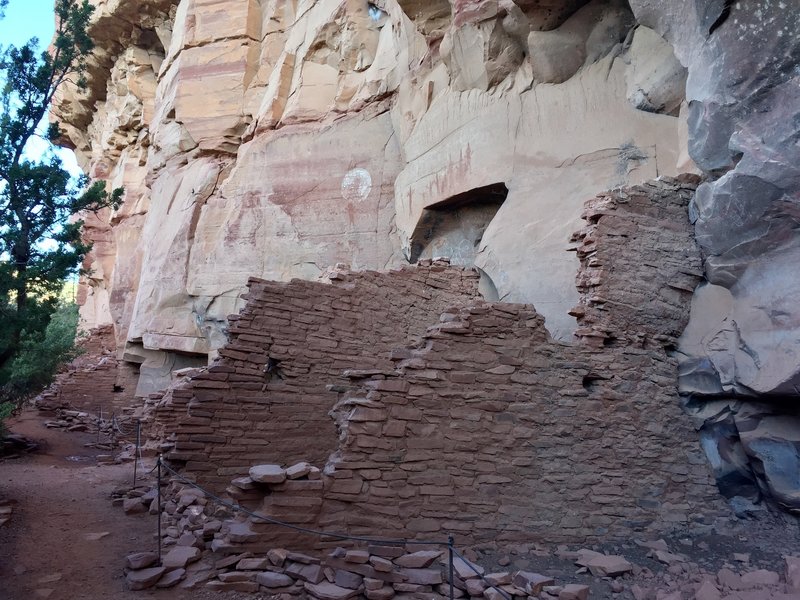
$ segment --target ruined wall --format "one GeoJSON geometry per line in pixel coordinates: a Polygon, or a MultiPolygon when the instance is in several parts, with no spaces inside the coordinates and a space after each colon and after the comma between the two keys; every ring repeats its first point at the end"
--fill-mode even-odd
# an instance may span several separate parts
{"type": "Polygon", "coordinates": [[[77,344],[80,355],[62,368],[61,372],[57,374],[53,383],[34,400],[37,408],[42,411],[52,411],[59,408],[67,408],[87,411],[98,415],[102,409],[103,415],[121,414],[123,408],[127,408],[136,402],[134,398],[138,375],[132,367],[117,360],[113,326],[107,325],[92,330],[78,340],[77,344]]]}
{"type": "MultiPolygon", "coordinates": [[[[232,322],[233,341],[220,351],[220,361],[175,392],[188,407],[172,406],[177,444],[170,458],[186,462],[185,473],[220,492],[234,479],[227,491],[235,499],[278,519],[357,534],[426,538],[449,531],[470,542],[494,540],[582,541],[597,538],[629,536],[633,532],[707,526],[726,512],[691,424],[682,412],[676,386],[675,343],[687,319],[691,291],[699,278],[700,256],[693,244],[685,210],[697,181],[662,180],[601,196],[588,204],[584,217],[590,224],[577,235],[582,303],[575,311],[582,325],[578,343],[566,344],[553,340],[533,306],[475,300],[475,274],[437,265],[387,274],[350,274],[344,285],[252,282],[247,308],[232,322]],[[260,488],[247,478],[249,467],[262,462],[288,466],[303,459],[323,469],[321,479],[279,482],[260,488]],[[263,366],[270,357],[278,358],[286,379],[264,383],[263,366]],[[619,301],[615,289],[625,281],[624,297],[637,298],[635,307],[619,301]],[[410,314],[407,299],[432,296],[410,314]]],[[[295,548],[317,542],[253,521],[237,529],[234,542],[252,550],[273,547],[277,538],[295,548]]]]}
{"type": "Polygon", "coordinates": [[[207,370],[193,377],[186,387],[173,390],[155,415],[160,426],[177,418],[171,431],[175,436],[175,450],[169,453],[170,460],[186,461],[187,471],[198,474],[207,484],[228,484],[232,475],[246,475],[253,461],[278,462],[306,459],[323,464],[338,443],[329,413],[336,401],[336,393],[326,387],[336,382],[344,370],[357,369],[373,373],[392,368],[389,351],[400,342],[420,336],[449,306],[465,304],[477,298],[477,273],[436,263],[430,266],[394,271],[387,274],[332,272],[330,284],[297,280],[287,283],[251,279],[247,307],[237,316],[231,317],[231,341],[222,348],[218,359],[207,370]]]}

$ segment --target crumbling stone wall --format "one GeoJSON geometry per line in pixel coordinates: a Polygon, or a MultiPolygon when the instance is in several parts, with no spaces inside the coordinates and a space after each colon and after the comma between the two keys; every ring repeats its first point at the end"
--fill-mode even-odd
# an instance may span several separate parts
{"type": "MultiPolygon", "coordinates": [[[[350,274],[335,286],[296,281],[283,284],[252,280],[247,308],[231,322],[231,342],[220,352],[221,360],[177,391],[189,406],[177,425],[174,459],[186,461],[186,472],[220,490],[238,476],[228,492],[236,499],[279,519],[354,534],[427,538],[453,531],[463,543],[502,540],[582,541],[709,524],[728,512],[716,489],[696,435],[682,411],[676,388],[675,342],[687,320],[690,295],[700,276],[700,260],[685,210],[696,181],[661,179],[645,185],[604,194],[586,204],[587,227],[573,237],[582,267],[577,280],[582,299],[574,311],[580,323],[575,344],[552,341],[534,306],[476,301],[472,272],[436,265],[387,274],[350,274]],[[278,483],[265,492],[241,476],[260,461],[288,465],[302,459],[324,468],[320,480],[278,483]],[[271,358],[277,360],[285,378],[264,381],[263,365],[271,358]],[[336,428],[328,416],[335,390],[340,396],[332,412],[336,428]]],[[[251,521],[234,542],[254,551],[275,544],[275,526],[251,521]]],[[[296,536],[293,548],[310,547],[320,541],[296,536]]]]}
{"type": "Polygon", "coordinates": [[[77,344],[82,353],[72,361],[57,375],[53,384],[36,398],[36,406],[43,411],[52,411],[59,408],[72,408],[94,413],[102,410],[105,415],[118,414],[125,408],[135,402],[134,393],[136,386],[136,372],[133,366],[117,360],[113,327],[106,325],[92,330],[77,344]]]}
{"type": "Polygon", "coordinates": [[[157,421],[173,421],[175,447],[168,458],[183,462],[207,484],[229,483],[231,475],[245,475],[254,461],[279,462],[306,459],[322,464],[336,448],[337,438],[329,413],[338,396],[328,386],[338,381],[343,371],[357,369],[372,373],[394,368],[388,353],[393,347],[422,335],[448,306],[468,304],[477,297],[478,276],[476,272],[429,261],[429,265],[384,273],[370,272],[356,273],[332,272],[329,284],[299,280],[287,283],[250,279],[247,305],[240,314],[230,318],[230,341],[219,353],[219,359],[205,371],[195,375],[185,387],[169,391],[171,400],[160,406],[157,421]]]}

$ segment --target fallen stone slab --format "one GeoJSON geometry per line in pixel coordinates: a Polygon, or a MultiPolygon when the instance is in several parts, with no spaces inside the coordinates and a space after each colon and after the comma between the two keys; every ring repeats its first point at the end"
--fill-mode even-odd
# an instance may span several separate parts
{"type": "Polygon", "coordinates": [[[601,577],[613,577],[618,576],[633,570],[632,564],[622,557],[617,555],[601,555],[591,559],[585,565],[593,575],[601,577]]]}
{"type": "Polygon", "coordinates": [[[566,584],[561,590],[558,595],[558,600],[588,600],[590,593],[590,589],[588,585],[572,584],[566,584]]]}
{"type": "Polygon", "coordinates": [[[181,568],[166,573],[160,578],[156,584],[156,588],[162,588],[162,589],[174,587],[184,579],[186,575],[186,570],[181,568]]]}
{"type": "Polygon", "coordinates": [[[123,509],[126,514],[135,514],[147,512],[148,508],[145,504],[143,504],[140,498],[131,498],[123,500],[123,509]]]}
{"type": "Polygon", "coordinates": [[[402,567],[413,568],[426,568],[442,556],[442,551],[419,551],[413,553],[407,554],[394,559],[395,564],[402,567]]]}
{"type": "Polygon", "coordinates": [[[287,575],[281,573],[267,572],[261,572],[256,577],[256,582],[261,585],[270,588],[280,588],[289,586],[293,584],[294,580],[287,575]]]}
{"type": "Polygon", "coordinates": [[[376,590],[371,590],[367,589],[365,592],[365,596],[366,596],[368,600],[391,600],[395,595],[395,591],[392,587],[386,586],[380,588],[376,590]]]}
{"type": "Polygon", "coordinates": [[[555,584],[554,579],[534,572],[518,571],[512,576],[512,584],[516,587],[526,592],[530,595],[538,595],[545,586],[550,586],[555,584]]]}
{"type": "Polygon", "coordinates": [[[441,569],[409,569],[405,568],[399,570],[400,574],[407,578],[406,583],[414,585],[437,585],[443,582],[443,579],[441,569]]]}
{"type": "Polygon", "coordinates": [[[344,559],[346,562],[359,564],[368,563],[370,556],[368,551],[360,550],[351,550],[346,552],[344,559]]]}
{"type": "Polygon", "coordinates": [[[300,478],[305,476],[309,474],[311,470],[312,466],[307,462],[301,462],[287,468],[285,472],[288,479],[292,480],[300,478]]]}
{"type": "Polygon", "coordinates": [[[138,552],[126,556],[126,567],[133,570],[140,570],[154,565],[158,559],[157,553],[152,552],[138,552]]]}
{"type": "Polygon", "coordinates": [[[162,566],[168,570],[172,570],[186,567],[190,563],[200,559],[201,551],[197,547],[177,546],[171,549],[163,558],[162,562],[162,566]]]}
{"type": "Polygon", "coordinates": [[[465,580],[476,578],[482,576],[486,571],[480,566],[459,557],[454,557],[453,564],[454,570],[460,579],[465,580]]]}
{"type": "Polygon", "coordinates": [[[211,590],[221,592],[233,591],[236,592],[245,592],[250,593],[259,591],[259,584],[256,582],[231,582],[227,583],[219,581],[211,581],[206,583],[205,588],[211,590]]]}
{"type": "Polygon", "coordinates": [[[259,572],[251,571],[231,571],[233,572],[220,573],[216,576],[219,580],[226,583],[230,582],[251,581],[255,581],[259,572]]]}
{"type": "Polygon", "coordinates": [[[252,480],[259,483],[281,483],[286,480],[286,471],[278,465],[270,464],[264,464],[262,465],[257,465],[250,468],[249,475],[252,480]]]}
{"type": "Polygon", "coordinates": [[[324,577],[323,568],[319,565],[310,565],[299,563],[290,563],[288,567],[285,568],[285,573],[290,576],[304,581],[309,583],[316,584],[320,582],[324,577]]]}
{"type": "Polygon", "coordinates": [[[270,564],[268,558],[245,558],[238,562],[235,568],[240,571],[257,571],[266,569],[270,564]]]}
{"type": "Polygon", "coordinates": [[[166,571],[165,567],[155,567],[134,571],[129,571],[126,575],[126,579],[129,589],[134,590],[141,590],[153,587],[166,571]]]}
{"type": "Polygon", "coordinates": [[[341,587],[327,581],[315,584],[309,583],[305,583],[304,587],[311,596],[320,600],[347,600],[356,596],[360,593],[356,590],[341,587]]]}
{"type": "Polygon", "coordinates": [[[592,550],[586,549],[581,549],[574,553],[564,553],[564,556],[571,554],[575,555],[574,561],[578,566],[588,567],[588,563],[592,560],[596,558],[605,556],[604,554],[592,550]]]}
{"type": "Polygon", "coordinates": [[[759,569],[759,570],[748,572],[741,575],[741,582],[744,589],[760,588],[770,586],[777,586],[780,582],[780,578],[779,573],[763,569],[759,569]]]}
{"type": "MultiPolygon", "coordinates": [[[[339,586],[350,589],[358,589],[363,583],[364,579],[361,575],[337,568],[334,572],[334,583],[339,586]]],[[[380,582],[382,587],[383,582],[380,582]]]]}
{"type": "Polygon", "coordinates": [[[718,588],[708,580],[705,580],[695,592],[694,600],[721,600],[722,596],[718,588]]]}

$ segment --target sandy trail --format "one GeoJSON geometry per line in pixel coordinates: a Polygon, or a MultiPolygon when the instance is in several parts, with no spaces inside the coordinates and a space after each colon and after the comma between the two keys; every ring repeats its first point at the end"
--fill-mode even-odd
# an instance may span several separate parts
{"type": "MultiPolygon", "coordinates": [[[[154,549],[155,517],[150,515],[126,516],[120,507],[111,506],[110,493],[117,487],[132,484],[133,465],[97,466],[96,457],[101,451],[83,446],[95,436],[83,433],[70,433],[44,428],[41,417],[32,411],[10,421],[10,430],[42,442],[42,451],[22,458],[0,462],[0,497],[16,502],[10,523],[0,529],[0,600],[24,600],[42,598],[73,600],[141,599],[156,596],[146,592],[131,592],[126,589],[123,571],[124,556],[130,552],[154,549]]],[[[175,590],[159,597],[181,598],[183,594],[175,590]]]]}

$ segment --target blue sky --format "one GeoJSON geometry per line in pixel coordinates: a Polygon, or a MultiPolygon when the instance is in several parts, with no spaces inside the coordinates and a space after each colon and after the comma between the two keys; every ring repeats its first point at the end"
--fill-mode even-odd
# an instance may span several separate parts
{"type": "MultiPolygon", "coordinates": [[[[5,18],[0,21],[0,46],[6,49],[9,45],[22,46],[32,37],[38,37],[40,51],[47,47],[54,33],[54,0],[11,0],[5,12],[5,18]]],[[[58,153],[67,169],[74,174],[80,173],[73,152],[59,149],[58,153]]],[[[31,158],[35,158],[47,151],[48,145],[43,140],[36,138],[29,143],[28,153],[31,158]]]]}
{"type": "Polygon", "coordinates": [[[32,37],[38,37],[42,43],[40,49],[52,38],[54,31],[54,16],[53,12],[54,0],[10,0],[9,5],[6,10],[6,18],[0,21],[0,43],[4,48],[11,44],[21,46],[32,37]]]}

